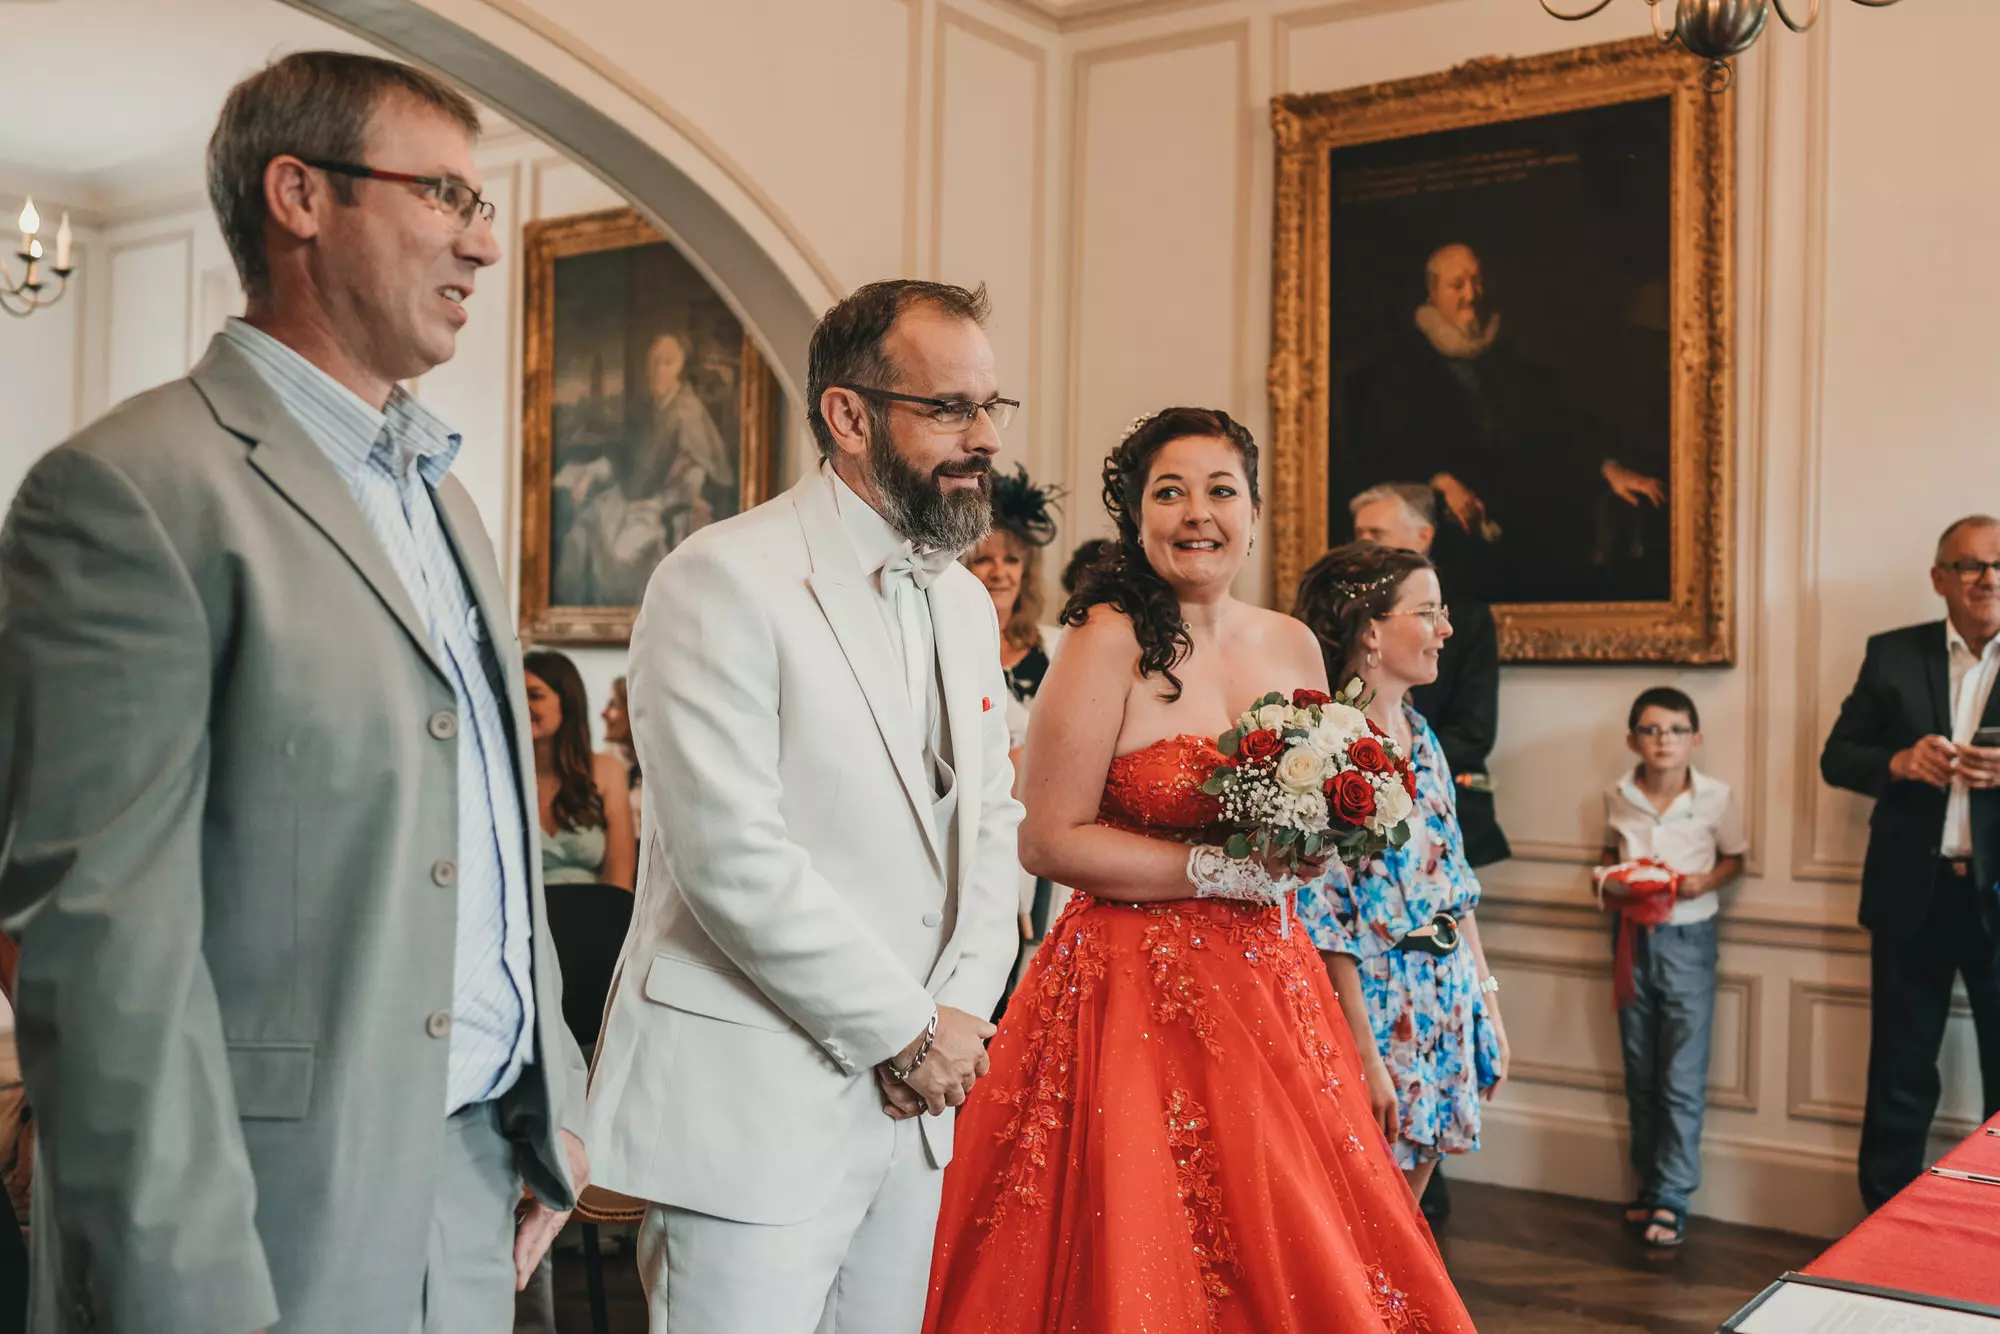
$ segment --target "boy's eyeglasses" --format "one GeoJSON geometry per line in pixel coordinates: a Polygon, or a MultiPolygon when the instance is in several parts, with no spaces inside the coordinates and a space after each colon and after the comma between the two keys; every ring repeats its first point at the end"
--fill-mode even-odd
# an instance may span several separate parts
{"type": "Polygon", "coordinates": [[[1694,730],[1691,726],[1675,724],[1677,725],[1645,725],[1632,728],[1633,735],[1647,739],[1656,739],[1664,736],[1671,739],[1681,739],[1693,736],[1694,730]]]}

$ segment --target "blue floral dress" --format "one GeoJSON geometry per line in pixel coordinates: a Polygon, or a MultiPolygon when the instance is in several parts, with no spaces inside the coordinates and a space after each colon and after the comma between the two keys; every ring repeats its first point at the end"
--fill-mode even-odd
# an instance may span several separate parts
{"type": "Polygon", "coordinates": [[[1417,788],[1412,838],[1403,848],[1378,854],[1350,872],[1337,866],[1321,881],[1300,888],[1297,901],[1298,915],[1317,949],[1355,957],[1375,1041],[1397,1086],[1401,1126],[1393,1151],[1405,1170],[1444,1155],[1477,1151],[1480,1123],[1478,1088],[1493,1084],[1498,1064],[1497,1039],[1485,1014],[1471,950],[1464,946],[1441,958],[1419,951],[1394,951],[1394,942],[1443,911],[1459,919],[1477,907],[1481,889],[1464,855],[1452,781],[1438,741],[1420,714],[1405,705],[1413,737],[1417,788]]]}

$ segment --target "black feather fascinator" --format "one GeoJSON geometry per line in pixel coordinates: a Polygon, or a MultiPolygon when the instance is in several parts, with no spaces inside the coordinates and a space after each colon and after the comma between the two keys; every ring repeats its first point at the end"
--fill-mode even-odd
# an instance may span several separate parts
{"type": "Polygon", "coordinates": [[[1006,530],[1028,546],[1043,547],[1053,541],[1057,531],[1050,507],[1060,503],[1064,492],[1058,487],[1042,488],[1033,483],[1022,465],[1017,464],[1012,474],[995,469],[992,476],[991,503],[995,525],[1006,530]]]}

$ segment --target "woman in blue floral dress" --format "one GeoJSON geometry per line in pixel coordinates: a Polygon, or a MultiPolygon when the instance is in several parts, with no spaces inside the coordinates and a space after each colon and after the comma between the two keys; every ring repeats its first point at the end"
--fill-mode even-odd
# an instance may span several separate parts
{"type": "Polygon", "coordinates": [[[1359,541],[1331,552],[1302,578],[1295,614],[1319,635],[1335,688],[1357,676],[1365,683],[1370,723],[1412,758],[1417,787],[1411,839],[1404,847],[1381,852],[1350,872],[1337,868],[1299,893],[1298,915],[1323,958],[1363,1054],[1371,1103],[1415,1192],[1420,1198],[1440,1157],[1478,1149],[1480,1096],[1489,1097],[1505,1077],[1508,1048],[1497,1005],[1497,984],[1488,971],[1474,916],[1480,887],[1464,857],[1451,777],[1432,729],[1405,700],[1410,688],[1436,679],[1438,650],[1451,631],[1435,570],[1423,555],[1359,541]]]}

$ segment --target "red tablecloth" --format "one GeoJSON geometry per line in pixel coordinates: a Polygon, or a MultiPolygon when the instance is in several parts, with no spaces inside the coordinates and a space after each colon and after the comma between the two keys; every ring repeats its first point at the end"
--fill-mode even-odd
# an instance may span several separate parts
{"type": "MultiPolygon", "coordinates": [[[[1926,1173],[1808,1266],[1807,1274],[2000,1307],[2000,1186],[1955,1180],[1926,1173]]],[[[1987,1128],[2000,1128],[1998,1116],[1947,1154],[1939,1165],[2000,1177],[2000,1137],[1986,1133],[1987,1128]]]]}

